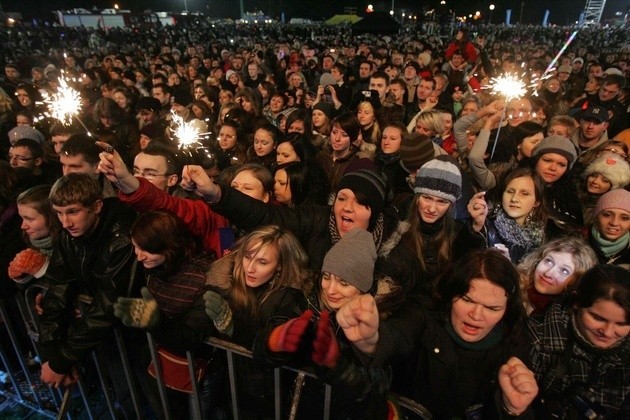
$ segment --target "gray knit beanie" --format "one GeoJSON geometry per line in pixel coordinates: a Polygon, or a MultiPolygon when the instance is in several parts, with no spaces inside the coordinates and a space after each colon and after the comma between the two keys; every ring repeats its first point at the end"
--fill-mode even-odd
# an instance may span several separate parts
{"type": "Polygon", "coordinates": [[[328,252],[325,256],[322,267],[322,272],[333,274],[365,293],[371,289],[374,279],[374,265],[377,258],[376,250],[373,237],[368,231],[357,228],[346,233],[328,252]]]}
{"type": "Polygon", "coordinates": [[[441,156],[426,163],[417,171],[414,190],[415,194],[426,194],[433,195],[448,200],[453,203],[461,197],[462,183],[462,178],[461,173],[457,165],[451,161],[451,159],[445,156],[441,156]]]}
{"type": "Polygon", "coordinates": [[[554,135],[545,138],[535,146],[532,152],[532,157],[536,159],[536,162],[543,154],[552,153],[556,153],[566,158],[570,169],[577,159],[577,151],[575,146],[569,139],[559,136],[554,135]]]}

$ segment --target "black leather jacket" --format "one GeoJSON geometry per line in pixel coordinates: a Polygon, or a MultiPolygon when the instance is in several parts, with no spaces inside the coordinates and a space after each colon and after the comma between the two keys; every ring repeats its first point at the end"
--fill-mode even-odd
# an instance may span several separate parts
{"type": "Polygon", "coordinates": [[[116,198],[104,199],[104,205],[94,232],[75,239],[64,230],[56,244],[63,260],[63,264],[51,268],[51,285],[42,302],[44,312],[40,319],[40,343],[43,361],[48,361],[52,370],[58,373],[65,373],[108,337],[117,320],[113,313],[113,305],[119,296],[129,296],[135,293],[136,285],[136,262],[131,241],[130,228],[136,217],[135,211],[119,202],[116,198]],[[75,316],[77,300],[81,316],[75,316]]]}

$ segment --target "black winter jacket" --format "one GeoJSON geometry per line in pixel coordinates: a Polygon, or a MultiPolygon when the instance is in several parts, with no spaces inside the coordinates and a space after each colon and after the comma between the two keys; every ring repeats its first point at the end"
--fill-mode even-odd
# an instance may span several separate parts
{"type": "Polygon", "coordinates": [[[130,228],[136,217],[135,211],[124,205],[114,198],[105,199],[97,225],[91,233],[75,239],[66,231],[62,232],[57,244],[64,264],[53,268],[51,285],[42,302],[44,312],[40,319],[40,340],[42,359],[49,362],[51,369],[58,373],[66,373],[74,365],[81,362],[96,346],[108,338],[117,321],[113,313],[113,305],[121,295],[127,297],[137,292],[136,262],[130,236],[130,228]],[[75,302],[79,300],[80,317],[74,316],[75,302]]]}

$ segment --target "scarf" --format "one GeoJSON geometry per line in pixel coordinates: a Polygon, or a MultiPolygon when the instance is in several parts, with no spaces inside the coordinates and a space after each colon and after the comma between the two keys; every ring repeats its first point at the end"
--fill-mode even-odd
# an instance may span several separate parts
{"type": "Polygon", "coordinates": [[[545,311],[545,310],[558,295],[551,295],[543,294],[537,291],[533,285],[527,291],[527,296],[530,302],[534,309],[534,313],[541,313],[545,311]]]}
{"type": "Polygon", "coordinates": [[[506,215],[503,209],[499,207],[496,212],[496,217],[494,221],[497,230],[502,239],[510,248],[514,246],[520,246],[528,249],[532,249],[538,247],[542,243],[544,234],[544,224],[540,221],[536,221],[526,220],[523,226],[518,225],[515,220],[506,215]]]}
{"type": "Polygon", "coordinates": [[[380,167],[386,166],[400,160],[400,156],[399,152],[392,153],[390,154],[386,154],[379,150],[376,154],[374,158],[374,162],[380,167]]]}
{"type": "MultiPolygon", "coordinates": [[[[378,217],[376,221],[375,225],[371,232],[375,245],[377,252],[378,252],[382,241],[384,225],[384,218],[382,212],[378,217]]],[[[331,211],[328,227],[331,238],[331,247],[338,242],[341,238],[338,232],[334,212],[331,208],[331,211]]]]}
{"type": "Polygon", "coordinates": [[[449,320],[445,322],[445,329],[447,333],[457,345],[468,350],[479,351],[485,351],[490,349],[500,342],[503,337],[503,323],[499,322],[485,337],[478,341],[474,342],[469,342],[462,339],[453,328],[452,324],[449,320]]]}
{"type": "Polygon", "coordinates": [[[30,243],[43,254],[47,256],[52,256],[53,250],[53,240],[51,236],[49,236],[39,239],[35,239],[31,238],[30,243]]]}
{"type": "Polygon", "coordinates": [[[603,254],[608,258],[612,257],[627,247],[630,240],[630,232],[625,232],[627,233],[615,241],[609,241],[602,237],[600,233],[596,229],[594,224],[591,229],[591,233],[594,239],[599,246],[603,254]]]}
{"type": "Polygon", "coordinates": [[[209,260],[203,258],[204,253],[201,257],[186,262],[173,271],[167,271],[162,266],[147,270],[147,287],[157,301],[159,308],[167,317],[173,317],[182,313],[190,308],[204,290],[206,279],[205,272],[207,271],[209,260]]]}

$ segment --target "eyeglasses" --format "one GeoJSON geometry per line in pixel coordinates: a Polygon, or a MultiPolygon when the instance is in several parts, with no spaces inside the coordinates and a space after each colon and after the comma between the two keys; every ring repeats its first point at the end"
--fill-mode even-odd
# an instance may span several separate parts
{"type": "Polygon", "coordinates": [[[34,159],[33,157],[26,157],[18,155],[13,155],[9,154],[8,157],[8,159],[9,161],[14,160],[21,162],[27,162],[34,159]]]}
{"type": "Polygon", "coordinates": [[[172,175],[167,173],[163,174],[158,174],[154,172],[145,170],[141,171],[137,169],[133,169],[133,171],[132,172],[134,176],[139,176],[148,180],[155,179],[159,177],[166,177],[172,175]]]}

